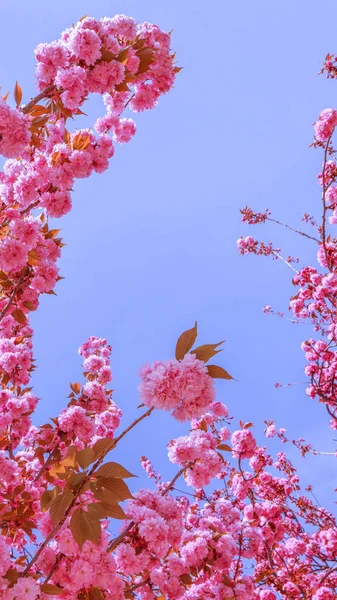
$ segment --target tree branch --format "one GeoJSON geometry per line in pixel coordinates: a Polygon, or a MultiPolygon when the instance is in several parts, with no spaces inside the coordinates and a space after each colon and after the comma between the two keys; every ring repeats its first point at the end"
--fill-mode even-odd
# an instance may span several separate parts
{"type": "Polygon", "coordinates": [[[17,283],[12,291],[12,292],[8,301],[0,313],[0,321],[4,318],[7,312],[11,306],[15,298],[15,295],[18,289],[23,281],[23,279],[20,279],[17,283]]]}
{"type": "Polygon", "coordinates": [[[281,222],[276,219],[271,218],[267,217],[266,220],[272,222],[273,222],[287,228],[288,229],[300,235],[319,243],[319,240],[316,238],[306,233],[296,229],[286,224],[281,222]]]}
{"type": "Polygon", "coordinates": [[[45,97],[56,88],[55,84],[51,84],[45,88],[37,95],[29,101],[26,105],[22,106],[21,111],[26,114],[30,111],[32,107],[45,97]]]}

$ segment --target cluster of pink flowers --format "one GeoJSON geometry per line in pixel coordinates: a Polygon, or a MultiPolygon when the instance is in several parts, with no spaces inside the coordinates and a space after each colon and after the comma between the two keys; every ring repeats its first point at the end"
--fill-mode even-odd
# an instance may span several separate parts
{"type": "Polygon", "coordinates": [[[213,479],[221,474],[223,463],[221,455],[216,452],[217,442],[216,438],[210,433],[195,429],[187,436],[183,436],[171,441],[168,447],[168,455],[171,463],[186,467],[185,476],[187,484],[198,488],[202,488],[208,485],[213,479]]]}
{"type": "Polygon", "coordinates": [[[4,435],[9,427],[11,428],[11,439],[14,448],[17,447],[21,440],[27,433],[31,425],[31,420],[30,416],[33,412],[39,400],[30,392],[26,392],[18,396],[6,389],[0,391],[0,435],[4,435]]]}
{"type": "Polygon", "coordinates": [[[93,586],[103,590],[107,599],[123,600],[125,584],[117,572],[117,565],[113,556],[107,553],[109,538],[108,531],[103,531],[98,545],[87,541],[80,550],[71,533],[69,528],[65,527],[52,546],[48,546],[41,555],[38,561],[38,567],[40,572],[47,575],[54,564],[58,551],[62,552],[64,559],[53,576],[54,583],[65,588],[68,592],[63,596],[68,600],[77,599],[80,591],[93,586]]]}
{"type": "MultiPolygon", "coordinates": [[[[258,255],[267,256],[271,256],[276,259],[278,254],[280,253],[280,249],[273,247],[272,243],[265,244],[257,241],[251,236],[247,236],[244,238],[240,237],[237,241],[237,247],[239,254],[243,255],[252,253],[258,255]]],[[[261,219],[261,221],[257,220],[256,222],[263,222],[261,219]]]]}
{"type": "Polygon", "coordinates": [[[325,109],[321,112],[317,121],[314,125],[314,131],[316,140],[320,142],[326,142],[332,135],[337,124],[337,110],[329,108],[325,109]]]}
{"type": "Polygon", "coordinates": [[[119,425],[122,414],[121,410],[111,399],[111,393],[106,390],[105,386],[111,381],[112,377],[110,362],[111,348],[104,339],[91,336],[79,349],[79,354],[84,358],[83,367],[85,376],[88,380],[76,399],[72,399],[68,407],[60,412],[58,419],[58,425],[61,431],[67,433],[70,438],[77,438],[76,446],[81,447],[81,442],[87,444],[91,442],[92,446],[99,438],[113,438],[115,431],[119,425]]]}
{"type": "Polygon", "coordinates": [[[126,510],[129,517],[136,525],[136,531],[134,535],[143,538],[147,542],[147,546],[150,551],[155,553],[157,557],[164,557],[171,547],[176,547],[180,540],[182,529],[182,510],[175,499],[167,496],[166,497],[151,490],[140,490],[136,495],[136,499],[128,502],[126,510]]]}
{"type": "Polygon", "coordinates": [[[156,361],[151,365],[144,365],[139,372],[142,381],[139,387],[140,397],[146,406],[172,411],[172,415],[179,421],[185,421],[200,415],[212,405],[215,397],[215,391],[213,379],[209,375],[205,364],[192,354],[188,354],[180,361],[174,359],[163,362],[156,361]]]}
{"type": "Polygon", "coordinates": [[[234,432],[231,439],[232,445],[233,455],[234,457],[243,459],[246,458],[250,458],[254,455],[256,448],[256,442],[250,430],[246,429],[242,429],[234,432]]]}
{"type": "Polygon", "coordinates": [[[107,115],[96,122],[96,130],[102,134],[113,130],[114,138],[119,143],[128,142],[135,132],[135,123],[129,119],[121,119],[120,115],[126,104],[135,112],[152,109],[157,103],[160,95],[168,92],[174,83],[175,75],[178,70],[173,64],[170,48],[170,35],[160,30],[157,26],[148,23],[138,24],[131,18],[121,14],[111,18],[95,19],[87,17],[78,23],[74,28],[66,30],[58,41],[47,44],[40,44],[35,51],[38,62],[36,74],[40,90],[54,84],[60,92],[60,98],[65,108],[73,112],[79,109],[89,93],[106,94],[105,102],[108,109],[107,115]]]}
{"type": "Polygon", "coordinates": [[[6,102],[0,97],[0,154],[8,158],[17,158],[22,153],[30,138],[29,125],[28,118],[17,109],[12,110],[6,102]]]}

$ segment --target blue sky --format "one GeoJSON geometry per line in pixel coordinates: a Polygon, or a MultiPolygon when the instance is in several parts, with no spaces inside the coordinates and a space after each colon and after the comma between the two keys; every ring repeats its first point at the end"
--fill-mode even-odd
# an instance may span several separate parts
{"type": "MultiPolygon", "coordinates": [[[[57,297],[45,296],[33,320],[38,371],[34,379],[35,391],[41,399],[35,422],[44,422],[64,407],[70,381],[80,380],[79,344],[92,334],[107,337],[113,348],[114,398],[124,411],[125,425],[137,415],[137,371],[144,362],[172,357],[177,336],[198,319],[201,343],[227,340],[220,361],[240,382],[219,382],[218,399],[227,403],[236,421],[241,418],[255,422],[260,440],[264,418],[275,418],[278,425],[286,427],[290,437],[305,437],[322,451],[336,448],[323,408],[305,396],[305,385],[276,390],[274,382],[304,382],[301,340],[311,334],[310,328],[263,315],[262,307],[267,304],[284,311],[292,291],[290,271],[279,261],[237,256],[236,238],[249,233],[274,242],[288,254],[300,256],[302,264],[314,263],[314,247],[278,226],[250,229],[240,223],[239,208],[248,204],[257,209],[270,208],[276,218],[297,226],[304,212],[319,214],[319,190],[316,177],[322,157],[308,146],[312,140],[312,124],[321,109],[335,105],[337,84],[316,76],[325,54],[337,50],[336,26],[337,6],[329,5],[329,14],[321,24],[315,1],[296,0],[230,2],[130,0],[77,0],[48,3],[40,0],[19,4],[1,0],[2,34],[0,38],[1,69],[0,78],[3,93],[13,89],[16,78],[22,86],[25,100],[35,93],[33,50],[39,42],[56,40],[62,30],[85,14],[98,17],[120,12],[155,23],[167,30],[174,29],[172,40],[179,64],[184,67],[173,89],[154,111],[136,116],[138,135],[128,144],[118,148],[107,173],[76,183],[73,211],[60,222],[66,244],[60,266],[64,280],[57,285],[57,297]]],[[[122,442],[115,456],[132,471],[142,475],[137,457],[146,453],[169,479],[175,468],[166,461],[165,442],[187,430],[166,414],[158,413],[122,442]]],[[[313,479],[319,502],[332,501],[331,491],[337,482],[331,478],[333,456],[303,460],[291,452],[305,482],[313,479]]],[[[100,98],[91,100],[88,109],[91,121],[104,110],[100,98]]]]}

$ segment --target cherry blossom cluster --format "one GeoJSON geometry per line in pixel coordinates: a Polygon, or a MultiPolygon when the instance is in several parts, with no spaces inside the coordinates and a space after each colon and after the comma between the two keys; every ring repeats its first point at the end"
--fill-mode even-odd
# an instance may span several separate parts
{"type": "Polygon", "coordinates": [[[187,354],[182,361],[174,360],[163,362],[156,361],[153,365],[144,365],[140,371],[141,383],[139,387],[140,397],[146,406],[172,411],[172,415],[178,420],[185,421],[202,414],[214,402],[215,392],[213,379],[208,374],[206,366],[192,354],[187,354]]]}
{"type": "Polygon", "coordinates": [[[0,154],[8,158],[16,158],[24,149],[29,142],[30,136],[28,118],[17,109],[11,109],[7,103],[0,97],[0,154]]]}
{"type": "Polygon", "coordinates": [[[211,434],[199,429],[190,431],[192,432],[187,436],[183,436],[170,442],[168,455],[171,463],[186,467],[185,474],[186,483],[200,489],[208,485],[213,479],[221,474],[223,465],[222,457],[216,451],[218,443],[216,438],[211,434]]]}
{"type": "MultiPolygon", "coordinates": [[[[160,30],[158,26],[147,23],[138,24],[131,18],[124,15],[117,15],[112,18],[95,19],[87,17],[83,19],[72,28],[65,30],[58,41],[39,45],[35,52],[38,63],[36,74],[39,87],[42,90],[50,85],[56,85],[61,92],[60,96],[65,107],[72,111],[78,109],[90,93],[109,94],[113,90],[128,92],[128,83],[134,90],[130,107],[136,112],[154,107],[162,93],[168,92],[173,85],[175,72],[172,66],[172,59],[170,49],[170,35],[160,30]]],[[[120,112],[124,106],[120,104],[120,112]]]]}
{"type": "Polygon", "coordinates": [[[239,254],[243,255],[252,253],[258,255],[267,256],[271,256],[276,259],[281,250],[278,248],[274,248],[271,242],[267,244],[257,241],[251,236],[247,236],[244,238],[240,238],[237,242],[237,247],[239,254]]]}

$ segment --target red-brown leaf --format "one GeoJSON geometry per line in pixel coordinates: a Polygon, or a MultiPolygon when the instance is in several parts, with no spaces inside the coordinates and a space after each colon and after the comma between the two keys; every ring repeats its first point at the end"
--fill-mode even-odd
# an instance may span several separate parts
{"type": "Polygon", "coordinates": [[[187,354],[194,344],[197,337],[197,321],[194,327],[182,333],[179,338],[176,345],[175,356],[177,360],[181,360],[187,354]]]}
{"type": "Polygon", "coordinates": [[[19,106],[21,104],[22,98],[22,90],[18,82],[16,82],[14,90],[14,98],[17,106],[19,106]]]}
{"type": "Polygon", "coordinates": [[[191,353],[195,354],[196,358],[201,361],[206,362],[218,353],[222,351],[222,349],[218,350],[215,349],[225,342],[222,341],[216,344],[206,344],[198,347],[194,349],[191,353]]]}
{"type": "Polygon", "coordinates": [[[13,312],[12,313],[13,318],[19,323],[23,325],[25,325],[27,320],[25,315],[21,309],[15,308],[13,312]]]}
{"type": "Polygon", "coordinates": [[[226,371],[226,370],[219,366],[215,365],[209,365],[207,366],[208,374],[213,378],[220,378],[230,380],[234,378],[226,371]]]}

